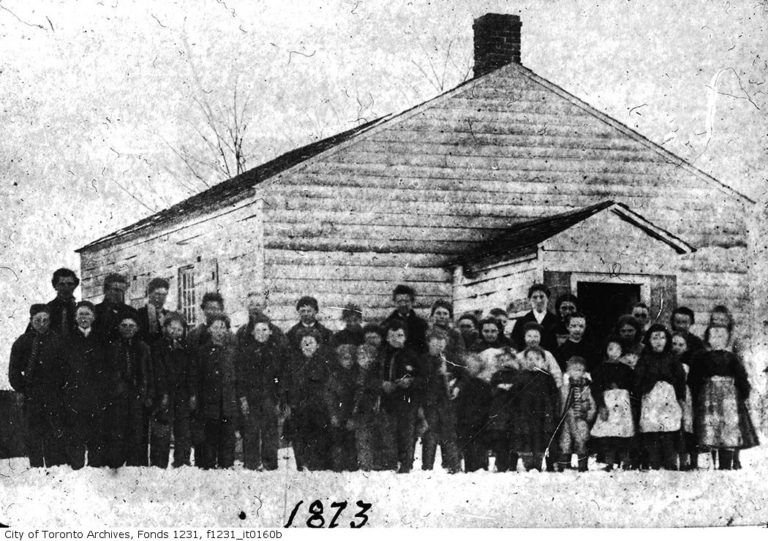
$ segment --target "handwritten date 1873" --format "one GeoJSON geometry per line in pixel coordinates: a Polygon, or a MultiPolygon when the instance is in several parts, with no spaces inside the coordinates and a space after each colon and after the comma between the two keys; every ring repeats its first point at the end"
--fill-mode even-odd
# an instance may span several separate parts
{"type": "MultiPolygon", "coordinates": [[[[324,507],[322,501],[316,500],[308,506],[309,515],[306,521],[306,525],[311,528],[321,528],[326,527],[326,520],[324,516],[324,507]]],[[[349,522],[349,528],[360,528],[366,524],[369,518],[367,512],[372,508],[372,504],[357,500],[356,505],[361,509],[353,516],[360,521],[353,520],[349,522]]],[[[344,501],[340,502],[331,502],[330,507],[336,510],[327,525],[328,528],[334,528],[338,526],[338,521],[343,511],[347,508],[348,502],[344,501]]],[[[287,522],[284,527],[287,528],[292,526],[298,512],[304,501],[300,500],[294,507],[287,522]]]]}

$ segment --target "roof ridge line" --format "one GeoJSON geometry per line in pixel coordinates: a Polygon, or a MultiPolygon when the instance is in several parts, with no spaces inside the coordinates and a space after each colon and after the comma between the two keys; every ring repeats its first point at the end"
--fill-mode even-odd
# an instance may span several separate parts
{"type": "Polygon", "coordinates": [[[752,198],[719,180],[659,144],[654,142],[639,132],[593,106],[555,83],[539,75],[529,68],[517,63],[511,63],[504,66],[499,70],[511,67],[534,82],[559,95],[595,118],[616,129],[664,157],[672,164],[685,168],[696,175],[702,177],[709,182],[713,182],[726,191],[751,203],[757,203],[752,198]]]}

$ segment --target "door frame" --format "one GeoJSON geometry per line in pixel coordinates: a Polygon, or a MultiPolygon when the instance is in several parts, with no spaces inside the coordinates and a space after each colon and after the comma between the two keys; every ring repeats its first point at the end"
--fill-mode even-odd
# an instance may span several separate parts
{"type": "Polygon", "coordinates": [[[612,273],[593,273],[577,272],[573,271],[570,277],[570,289],[575,295],[578,290],[578,283],[583,282],[613,284],[640,285],[640,301],[650,306],[651,300],[651,275],[638,274],[612,273]]]}

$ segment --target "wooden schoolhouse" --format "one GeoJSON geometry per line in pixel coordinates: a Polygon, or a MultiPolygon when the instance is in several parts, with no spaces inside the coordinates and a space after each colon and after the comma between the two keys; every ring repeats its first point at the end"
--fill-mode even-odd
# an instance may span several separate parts
{"type": "Polygon", "coordinates": [[[740,321],[749,321],[746,214],[754,202],[520,64],[521,22],[517,16],[489,14],[474,20],[474,77],[457,87],[399,114],[392,114],[290,152],[80,248],[83,298],[99,301],[104,277],[111,272],[124,272],[131,281],[127,302],[143,305],[147,281],[158,275],[171,281],[170,307],[180,309],[192,323],[200,319],[199,303],[204,291],[220,290],[236,325],[246,320],[244,301],[249,291],[267,291],[270,315],[280,324],[296,320],[295,301],[304,294],[314,295],[320,302],[321,318],[333,328],[345,302],[360,304],[366,321],[381,319],[392,309],[391,290],[399,282],[415,287],[417,310],[423,311],[437,298],[453,299],[456,312],[503,307],[526,308],[526,290],[533,282],[547,282],[556,296],[569,291],[579,296],[589,317],[608,321],[637,301],[647,302],[654,317],[666,323],[674,306],[687,305],[695,311],[698,324],[705,321],[713,304],[725,303],[740,321]]]}

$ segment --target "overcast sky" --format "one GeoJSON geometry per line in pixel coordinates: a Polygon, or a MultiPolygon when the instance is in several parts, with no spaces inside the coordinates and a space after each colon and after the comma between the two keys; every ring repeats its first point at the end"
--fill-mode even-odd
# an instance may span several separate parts
{"type": "Polygon", "coordinates": [[[50,271],[62,265],[80,270],[75,249],[223,179],[210,174],[195,179],[176,154],[183,151],[209,159],[199,133],[206,133],[206,122],[197,103],[204,99],[214,111],[227,111],[236,87],[241,105],[249,98],[245,112],[247,165],[254,166],[290,149],[349,128],[366,119],[408,108],[452,87],[472,73],[472,19],[488,12],[518,13],[522,19],[522,63],[528,67],[752,198],[760,197],[768,177],[766,161],[768,126],[768,55],[765,51],[768,3],[758,0],[743,2],[601,2],[587,1],[543,2],[394,2],[220,1],[131,2],[1,1],[0,6],[0,96],[0,152],[4,227],[1,234],[0,293],[4,323],[0,329],[0,367],[7,357],[12,339],[25,328],[28,304],[52,299],[50,271]]]}

